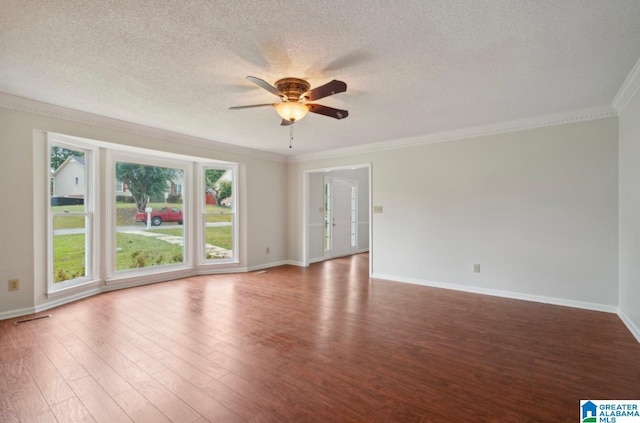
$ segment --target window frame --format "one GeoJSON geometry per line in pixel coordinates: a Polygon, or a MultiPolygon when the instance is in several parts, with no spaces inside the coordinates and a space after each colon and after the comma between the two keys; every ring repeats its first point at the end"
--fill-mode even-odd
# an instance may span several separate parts
{"type": "Polygon", "coordinates": [[[235,264],[239,263],[239,226],[237,221],[239,214],[239,198],[237,189],[238,183],[238,170],[239,166],[237,163],[223,162],[209,162],[207,163],[199,163],[197,169],[198,181],[195,185],[200,201],[200,205],[198,209],[198,217],[197,234],[196,238],[197,242],[197,264],[203,267],[224,264],[235,264]],[[232,213],[226,213],[231,215],[232,256],[228,258],[221,258],[207,259],[206,254],[206,216],[215,214],[206,211],[206,203],[205,199],[206,193],[205,172],[208,170],[227,170],[231,171],[232,185],[232,213]]]}
{"type": "MultiPolygon", "coordinates": [[[[148,275],[152,275],[193,268],[192,229],[191,215],[190,211],[194,205],[190,193],[182,196],[182,208],[184,219],[182,227],[183,231],[183,262],[123,270],[117,270],[116,257],[116,249],[117,245],[116,238],[117,227],[116,218],[116,198],[118,194],[115,190],[115,183],[109,183],[105,193],[106,199],[105,203],[108,222],[105,224],[106,238],[105,248],[103,252],[106,271],[106,280],[110,282],[148,275]]],[[[105,162],[105,177],[107,181],[116,181],[115,167],[117,162],[138,163],[145,165],[183,170],[184,185],[188,187],[191,180],[193,162],[163,157],[160,151],[154,155],[151,151],[147,154],[113,149],[108,149],[105,162]]]]}
{"type": "Polygon", "coordinates": [[[98,182],[95,163],[99,163],[99,148],[89,143],[58,134],[47,133],[46,146],[47,191],[46,195],[47,221],[46,225],[47,231],[47,250],[46,254],[47,260],[47,295],[95,282],[98,278],[98,249],[96,245],[97,233],[99,226],[99,217],[96,211],[96,197],[98,182]],[[84,155],[84,191],[83,196],[84,212],[58,212],[52,210],[53,191],[51,187],[51,151],[54,146],[77,151],[82,151],[84,155]],[[61,282],[55,282],[54,267],[54,243],[55,237],[54,220],[55,216],[83,216],[85,220],[85,276],[71,279],[61,282]]]}
{"type": "MultiPolygon", "coordinates": [[[[89,289],[103,285],[102,289],[114,289],[120,286],[134,286],[198,274],[214,273],[236,268],[240,264],[239,237],[241,229],[238,186],[240,163],[126,145],[52,132],[43,132],[43,152],[46,169],[43,179],[47,205],[43,212],[44,240],[43,251],[46,262],[43,269],[48,274],[43,277],[47,296],[52,298],[70,294],[81,295],[89,289]],[[182,263],[162,265],[116,272],[115,255],[116,214],[115,209],[116,198],[115,165],[117,161],[131,162],[182,169],[184,173],[182,189],[184,221],[183,230],[184,243],[182,263]],[[86,239],[90,250],[86,253],[92,262],[85,268],[87,276],[68,282],[54,284],[53,265],[53,225],[51,203],[53,192],[51,169],[51,140],[55,140],[55,144],[72,150],[85,151],[86,173],[86,212],[91,214],[85,229],[86,239]],[[201,221],[201,204],[205,204],[205,197],[198,194],[202,192],[200,173],[204,167],[232,170],[232,187],[234,198],[232,239],[232,257],[227,259],[206,261],[202,259],[201,252],[204,246],[204,227],[201,221]]],[[[123,192],[129,189],[123,187],[123,192]]]]}

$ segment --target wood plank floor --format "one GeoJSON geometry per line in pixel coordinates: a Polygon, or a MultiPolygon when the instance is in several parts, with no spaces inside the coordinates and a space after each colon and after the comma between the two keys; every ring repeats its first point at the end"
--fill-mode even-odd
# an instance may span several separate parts
{"type": "Polygon", "coordinates": [[[640,346],[616,315],[369,279],[367,254],[362,254],[301,268],[284,266],[262,273],[204,276],[107,293],[45,312],[52,317],[14,326],[12,321],[0,322],[0,422],[10,422],[422,422],[570,422],[579,420],[579,399],[640,399],[640,346]]]}

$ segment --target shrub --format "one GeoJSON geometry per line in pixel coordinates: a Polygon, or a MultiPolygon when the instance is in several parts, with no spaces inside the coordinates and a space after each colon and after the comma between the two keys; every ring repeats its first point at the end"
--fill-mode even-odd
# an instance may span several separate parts
{"type": "Polygon", "coordinates": [[[121,195],[117,195],[116,198],[116,202],[119,203],[135,203],[135,199],[131,196],[121,195]]]}
{"type": "Polygon", "coordinates": [[[182,199],[181,195],[177,194],[169,194],[167,197],[166,202],[169,203],[182,203],[182,199]]]}
{"type": "Polygon", "coordinates": [[[54,282],[61,282],[73,279],[84,276],[85,274],[85,270],[84,266],[81,270],[74,272],[70,272],[63,269],[59,269],[55,275],[54,280],[54,282]]]}
{"type": "Polygon", "coordinates": [[[153,264],[158,265],[166,264],[171,263],[179,263],[183,262],[183,253],[178,253],[174,254],[170,259],[162,254],[156,255],[151,252],[139,250],[131,252],[131,268],[143,268],[153,264]]]}

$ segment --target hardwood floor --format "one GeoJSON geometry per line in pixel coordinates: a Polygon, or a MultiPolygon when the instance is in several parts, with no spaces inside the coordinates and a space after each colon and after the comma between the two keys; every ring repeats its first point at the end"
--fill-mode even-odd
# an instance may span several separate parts
{"type": "Polygon", "coordinates": [[[41,313],[52,317],[14,326],[14,320],[0,322],[0,422],[10,422],[396,422],[570,422],[579,420],[579,399],[640,399],[640,346],[616,315],[369,279],[366,253],[300,268],[284,266],[262,273],[204,276],[107,293],[41,313]]]}

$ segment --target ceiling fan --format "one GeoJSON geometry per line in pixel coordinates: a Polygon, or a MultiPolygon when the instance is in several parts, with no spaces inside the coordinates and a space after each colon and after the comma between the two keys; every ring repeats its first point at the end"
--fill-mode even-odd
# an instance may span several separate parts
{"type": "Polygon", "coordinates": [[[282,118],[281,126],[288,126],[301,119],[309,112],[327,116],[337,119],[342,119],[348,117],[348,111],[311,103],[307,103],[307,101],[313,101],[339,93],[346,91],[347,87],[346,83],[342,81],[333,80],[323,85],[310,90],[310,85],[307,81],[297,78],[284,78],[277,81],[274,86],[259,78],[247,75],[246,79],[250,81],[282,99],[280,103],[271,103],[231,107],[232,110],[260,107],[273,106],[282,118]]]}

